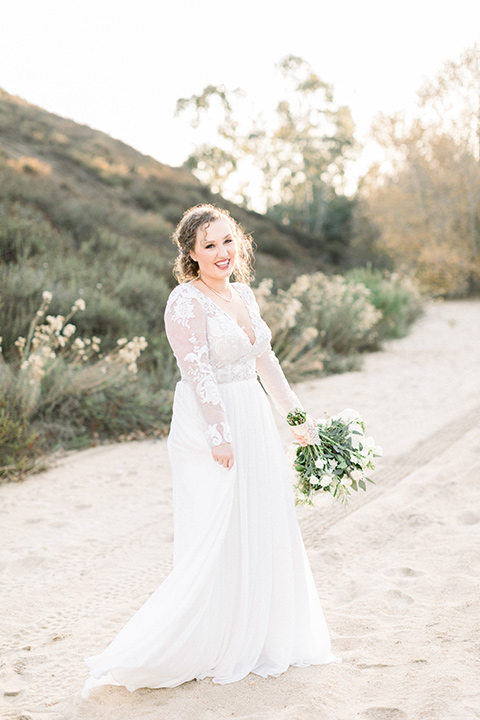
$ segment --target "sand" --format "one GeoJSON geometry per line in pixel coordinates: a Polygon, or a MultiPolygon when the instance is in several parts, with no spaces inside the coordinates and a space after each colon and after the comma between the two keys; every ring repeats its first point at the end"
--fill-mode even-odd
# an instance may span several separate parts
{"type": "MultiPolygon", "coordinates": [[[[308,410],[318,416],[348,407],[359,409],[384,453],[367,493],[355,495],[350,507],[298,508],[300,523],[332,637],[333,651],[343,657],[343,664],[290,669],[278,679],[253,676],[228,686],[194,681],[174,689],[128,691],[114,687],[97,688],[86,702],[78,696],[87,673],[81,658],[100,651],[170,571],[172,551],[171,491],[165,440],[103,446],[65,456],[56,467],[17,484],[1,485],[0,716],[10,720],[191,720],[307,720],[466,720],[480,717],[480,603],[478,585],[480,570],[480,301],[432,303],[407,338],[388,343],[382,351],[365,357],[363,370],[299,384],[295,388],[308,410]]],[[[288,441],[289,428],[281,427],[282,436],[288,441]]]]}

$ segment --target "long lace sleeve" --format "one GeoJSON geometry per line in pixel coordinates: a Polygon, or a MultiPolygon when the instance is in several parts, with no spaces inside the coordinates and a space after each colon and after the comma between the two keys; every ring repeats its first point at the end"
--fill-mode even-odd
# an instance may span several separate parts
{"type": "MultiPolygon", "coordinates": [[[[270,344],[268,348],[260,355],[256,359],[256,369],[263,386],[272,399],[277,409],[285,418],[288,413],[296,409],[303,409],[301,404],[298,398],[291,388],[285,376],[278,360],[270,344]]],[[[253,310],[261,319],[259,307],[252,289],[248,287],[249,300],[253,308],[253,310]]]]}
{"type": "Polygon", "coordinates": [[[171,294],[165,312],[165,323],[166,333],[180,369],[183,380],[187,381],[193,388],[201,411],[206,423],[206,439],[210,447],[231,442],[231,435],[220,393],[210,361],[206,327],[206,315],[198,300],[192,297],[179,285],[171,294]]]}
{"type": "Polygon", "coordinates": [[[256,359],[256,370],[266,391],[271,397],[280,413],[286,418],[287,414],[297,409],[303,409],[299,399],[289,386],[279,362],[272,348],[270,347],[265,352],[256,359]]]}

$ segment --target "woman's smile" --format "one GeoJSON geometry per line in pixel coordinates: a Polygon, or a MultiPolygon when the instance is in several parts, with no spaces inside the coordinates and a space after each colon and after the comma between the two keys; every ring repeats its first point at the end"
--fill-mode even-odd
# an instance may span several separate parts
{"type": "Polygon", "coordinates": [[[233,271],[237,254],[236,242],[230,225],[226,219],[218,219],[213,221],[205,228],[200,228],[197,232],[197,237],[192,257],[199,265],[200,276],[207,282],[226,282],[233,271]]]}

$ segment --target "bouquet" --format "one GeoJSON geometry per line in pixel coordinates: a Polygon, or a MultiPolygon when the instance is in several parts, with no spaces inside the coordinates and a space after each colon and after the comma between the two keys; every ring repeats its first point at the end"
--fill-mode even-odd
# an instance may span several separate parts
{"type": "Polygon", "coordinates": [[[296,448],[293,464],[297,477],[297,482],[294,487],[297,504],[313,505],[313,497],[317,496],[322,504],[327,505],[335,499],[340,499],[343,503],[347,503],[352,491],[366,490],[366,481],[373,483],[365,474],[368,469],[375,469],[374,458],[382,455],[382,448],[375,445],[373,438],[365,436],[365,423],[356,410],[346,409],[337,415],[317,422],[307,417],[305,412],[298,409],[288,414],[287,421],[289,425],[297,427],[299,435],[303,435],[309,444],[296,448]]]}

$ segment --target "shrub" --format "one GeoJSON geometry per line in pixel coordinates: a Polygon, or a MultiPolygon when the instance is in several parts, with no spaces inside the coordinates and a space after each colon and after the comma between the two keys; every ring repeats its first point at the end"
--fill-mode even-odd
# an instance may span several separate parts
{"type": "Polygon", "coordinates": [[[300,276],[286,291],[280,289],[276,295],[272,295],[272,281],[263,281],[257,290],[257,296],[265,319],[272,331],[272,344],[286,372],[293,381],[309,374],[339,372],[357,367],[358,353],[373,343],[376,337],[376,327],[381,315],[370,302],[368,289],[364,285],[348,283],[340,276],[328,277],[321,273],[300,276]]]}
{"type": "Polygon", "coordinates": [[[414,283],[409,278],[366,268],[350,271],[346,278],[315,273],[298,277],[286,291],[281,289],[275,294],[272,290],[274,282],[270,279],[263,280],[255,291],[265,320],[272,330],[272,345],[286,373],[291,380],[298,380],[307,375],[340,372],[358,367],[361,352],[378,348],[382,340],[403,336],[422,311],[422,299],[414,283]]]}
{"type": "Polygon", "coordinates": [[[369,298],[374,307],[382,313],[376,327],[378,340],[399,338],[407,334],[409,327],[422,313],[422,298],[417,286],[411,277],[386,271],[374,270],[369,266],[353,269],[347,273],[346,278],[349,282],[356,284],[361,283],[370,290],[369,298]]]}
{"type": "Polygon", "coordinates": [[[137,335],[130,341],[125,338],[118,339],[115,349],[107,353],[101,353],[101,339],[97,337],[76,337],[76,327],[71,321],[76,313],[85,309],[84,299],[77,299],[67,316],[47,314],[52,298],[51,292],[44,290],[42,304],[35,314],[25,337],[20,335],[15,342],[18,355],[7,363],[0,352],[0,437],[2,448],[0,454],[0,477],[17,477],[33,467],[36,458],[40,453],[55,447],[69,447],[83,445],[104,438],[119,438],[154,430],[160,433],[164,430],[171,407],[172,392],[155,390],[151,381],[142,384],[137,381],[137,360],[147,345],[145,338],[137,335]]]}
{"type": "Polygon", "coordinates": [[[26,420],[14,417],[8,405],[6,397],[0,403],[0,479],[20,479],[35,467],[38,455],[40,454],[39,437],[26,420]]]}

